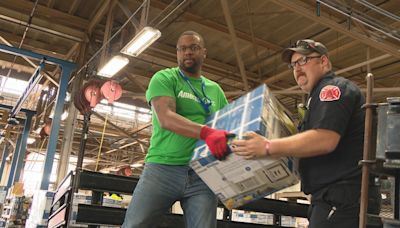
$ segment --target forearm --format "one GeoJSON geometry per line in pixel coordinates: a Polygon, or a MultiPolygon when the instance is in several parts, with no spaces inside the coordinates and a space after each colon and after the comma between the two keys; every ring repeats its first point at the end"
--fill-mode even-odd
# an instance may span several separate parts
{"type": "Polygon", "coordinates": [[[203,125],[197,123],[189,120],[182,116],[176,113],[176,104],[175,100],[171,97],[163,96],[158,97],[154,97],[151,101],[152,106],[154,114],[155,114],[161,128],[171,131],[175,133],[186,137],[195,138],[200,138],[200,132],[203,125]]]}
{"type": "Polygon", "coordinates": [[[200,138],[200,132],[203,125],[193,122],[176,113],[169,111],[168,111],[163,115],[163,119],[159,121],[162,128],[173,132],[180,135],[192,138],[200,138]]]}
{"type": "Polygon", "coordinates": [[[336,147],[340,139],[340,135],[337,133],[329,130],[317,129],[312,129],[295,135],[283,138],[278,139],[274,139],[270,141],[270,148],[269,152],[271,156],[276,157],[292,156],[295,157],[310,157],[322,155],[327,154],[333,151],[336,147]]]}

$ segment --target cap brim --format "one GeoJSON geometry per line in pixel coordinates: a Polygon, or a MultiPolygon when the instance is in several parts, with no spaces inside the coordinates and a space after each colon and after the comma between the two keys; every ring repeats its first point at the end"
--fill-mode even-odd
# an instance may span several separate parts
{"type": "Polygon", "coordinates": [[[291,58],[294,52],[297,52],[301,54],[306,55],[312,53],[313,51],[307,49],[301,48],[286,48],[282,53],[282,61],[287,62],[285,63],[289,63],[291,62],[291,58]]]}

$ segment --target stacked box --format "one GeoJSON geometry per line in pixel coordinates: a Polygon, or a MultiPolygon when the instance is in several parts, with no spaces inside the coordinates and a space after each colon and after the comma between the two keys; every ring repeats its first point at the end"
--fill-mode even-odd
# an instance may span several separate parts
{"type": "Polygon", "coordinates": [[[296,227],[296,217],[288,216],[281,216],[281,225],[285,227],[296,227]]]}
{"type": "Polygon", "coordinates": [[[79,193],[75,193],[73,196],[73,203],[71,209],[71,215],[69,225],[72,227],[85,227],[89,226],[85,224],[80,224],[76,222],[78,210],[78,204],[86,204],[90,205],[91,203],[92,196],[87,194],[79,193]]]}
{"type": "Polygon", "coordinates": [[[6,218],[6,227],[25,227],[28,215],[29,215],[29,209],[31,205],[32,201],[31,197],[19,196],[14,196],[10,199],[10,203],[6,205],[2,215],[3,218],[6,218]]]}
{"type": "Polygon", "coordinates": [[[13,186],[9,189],[9,193],[10,197],[13,196],[23,196],[24,194],[24,183],[22,182],[15,182],[13,186]]]}
{"type": "Polygon", "coordinates": [[[103,199],[102,206],[110,207],[121,208],[122,208],[122,200],[116,199],[109,197],[104,197],[103,199]]]}
{"type": "Polygon", "coordinates": [[[51,191],[43,190],[38,190],[34,192],[33,197],[32,203],[28,220],[30,227],[34,227],[41,226],[41,225],[46,226],[49,217],[52,201],[55,193],[51,191]]]}
{"type": "Polygon", "coordinates": [[[251,223],[269,225],[273,225],[274,223],[274,215],[272,214],[266,213],[254,212],[239,210],[232,210],[231,220],[234,221],[247,223],[251,223]]]}
{"type": "MultiPolygon", "coordinates": [[[[234,154],[229,154],[224,161],[217,160],[210,152],[204,141],[198,140],[191,163],[191,166],[195,171],[217,196],[225,206],[229,209],[235,208],[254,200],[260,198],[297,183],[299,178],[296,166],[296,161],[292,158],[248,160],[234,154]]],[[[290,118],[286,115],[266,86],[263,85],[234,101],[221,110],[215,113],[208,118],[206,124],[211,127],[219,129],[224,129],[236,134],[238,138],[243,138],[243,134],[248,131],[254,131],[268,138],[278,138],[290,135],[295,133],[295,128],[293,123],[290,118]]]]}
{"type": "Polygon", "coordinates": [[[7,195],[6,186],[0,186],[0,204],[4,204],[5,202],[6,197],[7,195]]]}

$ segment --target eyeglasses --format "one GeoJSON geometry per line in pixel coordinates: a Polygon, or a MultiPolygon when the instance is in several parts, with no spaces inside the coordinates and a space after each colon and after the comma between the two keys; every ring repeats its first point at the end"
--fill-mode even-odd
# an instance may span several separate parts
{"type": "Polygon", "coordinates": [[[200,50],[201,49],[203,48],[200,45],[194,44],[187,47],[188,46],[181,46],[176,48],[177,51],[180,52],[184,52],[188,50],[193,51],[191,52],[196,52],[200,50]]]}
{"type": "Polygon", "coordinates": [[[302,66],[309,62],[310,59],[316,58],[320,58],[322,56],[302,56],[302,57],[295,61],[288,64],[289,69],[292,69],[296,67],[296,65],[301,66],[302,66]]]}

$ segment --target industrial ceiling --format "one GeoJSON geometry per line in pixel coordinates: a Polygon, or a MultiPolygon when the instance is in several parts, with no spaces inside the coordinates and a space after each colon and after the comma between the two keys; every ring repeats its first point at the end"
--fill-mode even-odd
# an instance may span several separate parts
{"type": "MultiPolygon", "coordinates": [[[[292,118],[296,119],[296,107],[306,97],[296,85],[291,71],[280,59],[281,51],[299,39],[309,38],[322,42],[328,47],[334,70],[340,75],[353,81],[362,88],[366,86],[365,77],[369,71],[375,77],[375,102],[384,102],[386,97],[400,96],[400,51],[400,0],[182,0],[154,0],[148,1],[126,0],[0,0],[0,43],[77,63],[78,67],[72,76],[68,91],[73,94],[82,83],[92,78],[101,63],[117,53],[143,26],[151,26],[160,30],[163,36],[137,57],[129,57],[130,64],[112,78],[123,86],[123,96],[119,102],[148,108],[144,95],[149,81],[154,73],[163,68],[176,66],[176,41],[181,32],[192,29],[203,35],[207,50],[207,58],[203,67],[203,75],[219,83],[230,100],[235,99],[260,84],[266,83],[292,118]]],[[[100,150],[99,170],[116,169],[130,164],[143,162],[149,142],[151,124],[137,119],[128,121],[111,116],[107,121],[107,127],[103,134],[105,114],[94,113],[91,120],[85,154],[89,161],[84,168],[93,169],[100,150]]],[[[28,81],[38,63],[0,52],[0,75],[28,81]]],[[[41,85],[56,88],[61,69],[48,65],[41,85]]],[[[78,113],[71,153],[75,156],[79,150],[83,116],[78,113]]],[[[37,102],[41,97],[42,89],[37,89],[32,93],[24,107],[33,110],[37,110],[37,102]]],[[[47,122],[50,106],[39,110],[34,122],[35,127],[47,122]]],[[[28,151],[45,153],[45,142],[35,133],[31,133],[39,139],[28,147],[28,151]]],[[[2,94],[4,104],[14,105],[15,98],[2,94]]],[[[61,129],[58,150],[62,148],[64,133],[61,129]]],[[[11,138],[15,137],[19,131],[18,127],[12,131],[11,138]]],[[[72,113],[71,102],[66,104],[66,108],[72,113]]],[[[136,174],[140,172],[140,168],[133,168],[136,174]]]]}

